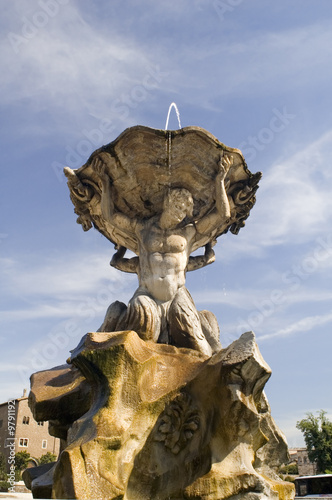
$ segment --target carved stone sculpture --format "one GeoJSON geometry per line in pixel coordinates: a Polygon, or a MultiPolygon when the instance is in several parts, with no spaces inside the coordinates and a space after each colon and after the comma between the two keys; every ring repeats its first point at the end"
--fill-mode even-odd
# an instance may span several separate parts
{"type": "Polygon", "coordinates": [[[210,311],[197,311],[185,283],[186,273],[212,263],[215,257],[213,249],[217,238],[229,230],[237,235],[254,204],[260,173],[254,175],[249,172],[240,151],[225,146],[203,129],[192,127],[170,132],[138,126],[127,130],[112,143],[94,152],[86,164],[78,170],[65,169],[71,196],[80,223],[86,231],[93,226],[112,242],[116,249],[110,264],[121,271],[138,274],[138,287],[128,305],[117,301],[110,305],[99,331],[84,336],[65,365],[34,374],[31,379],[30,406],[36,419],[49,421],[50,433],[61,438],[62,451],[58,460],[53,466],[25,472],[25,481],[36,497],[55,498],[146,500],[293,499],[294,487],[279,480],[277,467],[287,459],[287,443],[274,422],[263,390],[271,371],[260,355],[252,332],[248,332],[228,347],[221,349],[217,320],[210,311]],[[199,255],[191,254],[202,246],[205,250],[199,255]],[[136,254],[129,258],[124,257],[128,249],[136,254]]]}
{"type": "Polygon", "coordinates": [[[78,219],[86,231],[93,225],[115,244],[117,249],[110,264],[121,271],[138,274],[139,286],[128,305],[116,302],[110,306],[100,330],[109,331],[134,330],[144,339],[198,350],[208,355],[220,350],[219,329],[214,315],[209,311],[198,312],[185,285],[185,273],[207,265],[214,261],[213,247],[217,236],[231,229],[234,233],[238,232],[255,201],[254,197],[261,174],[251,175],[239,150],[228,148],[220,143],[209,133],[197,127],[188,127],[175,132],[159,131],[139,126],[127,130],[113,143],[96,151],[82,168],[76,171],[66,168],[65,172],[78,219]],[[201,246],[205,246],[205,254],[200,256],[191,256],[192,252],[201,246]],[[124,257],[127,247],[138,255],[129,259],[124,257]]]}

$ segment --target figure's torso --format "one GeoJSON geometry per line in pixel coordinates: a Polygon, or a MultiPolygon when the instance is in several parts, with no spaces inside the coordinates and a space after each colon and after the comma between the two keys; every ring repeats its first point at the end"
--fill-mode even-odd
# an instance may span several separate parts
{"type": "Polygon", "coordinates": [[[152,297],[161,302],[172,300],[178,289],[185,285],[185,273],[191,249],[191,244],[194,238],[196,232],[193,225],[187,225],[183,227],[166,230],[161,228],[155,223],[145,224],[138,234],[139,238],[139,260],[140,264],[139,275],[140,286],[144,287],[152,297]]]}

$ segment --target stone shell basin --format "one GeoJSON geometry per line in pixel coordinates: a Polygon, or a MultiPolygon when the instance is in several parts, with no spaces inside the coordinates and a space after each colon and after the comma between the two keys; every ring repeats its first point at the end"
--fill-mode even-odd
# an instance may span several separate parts
{"type": "MultiPolygon", "coordinates": [[[[225,180],[225,185],[232,211],[232,216],[227,226],[220,227],[207,239],[211,240],[230,229],[235,234],[244,224],[255,201],[255,193],[261,174],[252,174],[248,169],[240,150],[228,147],[219,141],[209,132],[199,127],[192,126],[173,131],[155,129],[139,125],[127,129],[114,141],[96,150],[85,164],[75,172],[82,184],[89,187],[96,198],[93,204],[94,208],[89,210],[92,224],[113,243],[125,246],[137,254],[137,242],[128,235],[123,234],[117,229],[105,226],[100,207],[101,180],[95,168],[96,160],[103,163],[112,183],[112,192],[115,208],[129,217],[143,219],[162,213],[163,201],[168,190],[174,188],[184,188],[190,191],[194,200],[193,220],[197,221],[215,208],[215,178],[218,171],[218,163],[224,154],[232,157],[232,165],[225,180]]],[[[76,205],[76,213],[81,214],[80,207],[76,205]]],[[[197,242],[197,248],[207,242],[197,242]]]]}

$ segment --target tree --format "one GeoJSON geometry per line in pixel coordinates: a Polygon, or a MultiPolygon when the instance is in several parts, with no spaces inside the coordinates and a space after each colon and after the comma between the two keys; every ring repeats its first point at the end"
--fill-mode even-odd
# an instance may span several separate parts
{"type": "Polygon", "coordinates": [[[57,458],[56,455],[49,452],[47,452],[47,453],[41,456],[38,461],[39,465],[47,464],[48,463],[55,462],[57,458]]]}
{"type": "Polygon", "coordinates": [[[298,475],[298,467],[296,463],[292,463],[280,467],[279,470],[280,473],[290,475],[298,475]]]}
{"type": "Polygon", "coordinates": [[[311,462],[315,462],[317,465],[318,473],[324,473],[328,470],[332,470],[332,422],[326,418],[326,412],[323,410],[319,410],[317,418],[311,413],[307,413],[307,418],[297,422],[296,427],[303,433],[309,458],[311,462]]]}
{"type": "Polygon", "coordinates": [[[23,470],[28,466],[28,463],[30,459],[30,453],[29,453],[25,451],[22,451],[15,454],[15,466],[16,470],[22,471],[23,470]]]}
{"type": "Polygon", "coordinates": [[[15,477],[16,481],[22,480],[21,479],[21,474],[23,470],[27,468],[29,460],[30,460],[30,453],[29,453],[25,451],[22,451],[15,454],[15,477]]]}
{"type": "Polygon", "coordinates": [[[6,480],[7,478],[6,461],[4,454],[1,451],[0,454],[0,480],[6,480]]]}

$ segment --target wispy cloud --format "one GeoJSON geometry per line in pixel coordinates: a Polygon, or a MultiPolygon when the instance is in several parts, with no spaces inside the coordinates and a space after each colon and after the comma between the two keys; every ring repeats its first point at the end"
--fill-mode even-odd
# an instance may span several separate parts
{"type": "Polygon", "coordinates": [[[120,283],[125,285],[132,278],[128,276],[124,277],[120,272],[109,266],[107,257],[102,254],[87,254],[74,252],[76,253],[64,253],[58,257],[47,257],[42,258],[34,256],[29,258],[22,256],[18,259],[0,259],[0,268],[3,272],[7,292],[15,293],[18,297],[27,294],[33,296],[56,297],[60,299],[75,297],[97,290],[101,286],[110,283],[117,287],[121,286],[120,283]]]}
{"type": "MultiPolygon", "coordinates": [[[[38,29],[38,33],[20,46],[17,55],[13,51],[7,36],[10,32],[21,35],[24,17],[31,20],[37,8],[28,8],[25,2],[17,3],[18,8],[7,8],[6,18],[7,34],[2,40],[0,47],[3,63],[8,70],[0,75],[0,88],[8,104],[29,99],[35,112],[52,108],[53,118],[64,109],[78,117],[82,111],[100,117],[101,110],[110,109],[109,115],[115,114],[111,107],[113,102],[136,85],[141,84],[148,68],[158,66],[169,75],[162,85],[155,81],[155,87],[178,93],[185,88],[183,100],[200,99],[200,105],[216,112],[216,98],[222,94],[230,96],[239,93],[271,93],[273,89],[290,88],[298,89],[298,82],[301,77],[301,88],[327,78],[326,72],[331,71],[326,64],[331,52],[331,23],[327,22],[277,32],[243,33],[243,40],[239,41],[227,36],[227,24],[220,30],[215,27],[212,37],[200,39],[200,43],[181,44],[181,50],[176,50],[168,32],[162,34],[155,44],[151,44],[150,38],[142,36],[138,39],[134,29],[118,30],[112,18],[97,23],[89,22],[80,3],[69,2],[61,7],[58,14],[49,20],[47,27],[38,29]],[[214,64],[214,77],[208,71],[204,72],[204,67],[210,67],[211,61],[221,60],[222,64],[214,64]],[[191,64],[193,49],[195,53],[196,66],[191,64]],[[213,36],[218,36],[218,43],[214,43],[213,36]],[[209,78],[207,93],[205,78],[209,78]],[[195,92],[187,92],[190,87],[195,88],[195,92]],[[309,63],[312,70],[308,73],[307,68],[309,63]],[[197,73],[197,64],[201,70],[197,73]],[[291,49],[292,57],[288,57],[291,49]]],[[[140,11],[140,21],[143,25],[146,17],[147,29],[151,29],[151,7],[156,17],[169,17],[169,22],[182,26],[183,38],[191,37],[193,26],[198,20],[197,11],[208,20],[213,13],[213,1],[208,8],[202,9],[202,2],[191,3],[185,2],[177,7],[160,4],[152,5],[148,2],[149,7],[140,11]]],[[[120,114],[117,118],[119,128],[126,122],[120,114]]],[[[216,23],[220,22],[215,15],[216,23]]]]}
{"type": "Polygon", "coordinates": [[[241,231],[241,245],[236,241],[227,243],[236,251],[229,254],[234,258],[240,257],[244,254],[252,254],[262,255],[264,248],[284,244],[298,244],[308,242],[325,233],[325,228],[330,224],[332,209],[332,199],[330,194],[332,187],[332,177],[329,159],[332,154],[332,130],[329,130],[316,140],[304,148],[300,145],[301,149],[290,157],[275,163],[268,168],[261,182],[257,196],[259,203],[253,208],[252,213],[247,223],[248,227],[241,231]]]}
{"type": "MultiPolygon", "coordinates": [[[[228,305],[243,310],[251,310],[254,304],[264,303],[271,293],[272,289],[259,287],[255,288],[251,288],[245,288],[240,291],[236,290],[210,289],[203,292],[195,292],[195,300],[197,304],[202,304],[207,303],[228,305]]],[[[303,304],[315,302],[329,302],[332,298],[332,291],[317,289],[313,287],[307,288],[300,290],[297,288],[294,290],[285,288],[284,290],[278,289],[285,295],[280,302],[284,309],[295,304],[303,304]]]]}
{"type": "MultiPolygon", "coordinates": [[[[331,74],[331,68],[327,66],[327,62],[330,58],[332,50],[331,21],[327,20],[323,23],[308,24],[303,27],[274,31],[261,29],[259,33],[245,30],[241,33],[241,40],[228,36],[227,23],[221,23],[215,15],[215,22],[220,24],[222,31],[219,35],[224,43],[211,43],[211,37],[195,47],[195,56],[201,67],[209,67],[212,61],[223,61],[219,66],[215,64],[215,72],[212,80],[210,74],[201,72],[200,77],[190,78],[190,84],[199,89],[207,76],[210,84],[214,91],[202,97],[207,106],[213,109],[211,103],[217,95],[236,95],[240,93],[242,97],[249,94],[269,95],[275,91],[281,92],[287,89],[287,93],[293,90],[302,92],[306,88],[320,82],[327,84],[327,74],[331,74]],[[299,89],[299,79],[302,83],[299,89]]],[[[181,62],[176,69],[179,79],[181,74],[181,66],[186,68],[188,74],[194,69],[185,63],[190,60],[192,45],[187,45],[179,55],[181,62]]]]}
{"type": "MultiPolygon", "coordinates": [[[[61,121],[61,125],[69,137],[73,134],[72,125],[63,120],[64,111],[79,121],[81,116],[89,114],[103,118],[112,117],[113,125],[121,127],[126,123],[127,115],[120,112],[125,103],[121,101],[121,95],[131,100],[130,91],[150,75],[149,70],[157,74],[156,65],[150,55],[131,35],[130,31],[125,34],[118,30],[100,29],[99,24],[88,23],[81,14],[79,3],[69,2],[60,8],[58,14],[49,18],[47,26],[39,28],[35,26],[33,21],[35,13],[43,10],[36,2],[34,10],[23,2],[20,10],[15,8],[7,9],[7,36],[2,37],[0,48],[3,65],[8,69],[0,74],[0,89],[7,105],[16,105],[24,102],[33,113],[52,111],[52,123],[61,121]],[[30,37],[24,36],[24,26],[31,22],[30,37]],[[23,42],[12,41],[16,35],[23,42]]],[[[160,81],[149,77],[150,88],[158,88],[160,81]]],[[[131,113],[135,114],[136,103],[132,106],[131,113]]],[[[41,127],[40,134],[45,133],[41,127]]]]}
{"type": "Polygon", "coordinates": [[[93,255],[79,254],[61,255],[61,258],[28,259],[24,256],[19,259],[0,259],[0,268],[2,272],[5,295],[3,302],[7,302],[11,297],[15,298],[7,308],[3,307],[1,314],[3,322],[10,324],[25,324],[26,320],[51,319],[59,320],[78,316],[78,311],[87,310],[93,308],[94,315],[103,316],[109,304],[115,300],[125,300],[135,289],[137,285],[135,277],[122,274],[109,266],[105,256],[93,254],[93,255]]]}
{"type": "Polygon", "coordinates": [[[107,256],[96,253],[89,254],[82,252],[63,252],[59,257],[16,255],[11,258],[0,259],[0,269],[3,275],[2,308],[1,314],[3,329],[7,337],[2,344],[9,348],[8,341],[11,334],[10,350],[15,351],[16,364],[7,363],[3,365],[2,373],[11,372],[11,377],[16,376],[20,382],[26,384],[25,380],[35,371],[64,363],[69,354],[69,350],[74,347],[82,336],[88,331],[94,331],[98,329],[109,305],[116,300],[127,302],[137,286],[137,278],[133,275],[125,275],[109,266],[107,256]],[[16,346],[14,342],[21,336],[23,331],[22,345],[16,346]]]}
{"type": "Polygon", "coordinates": [[[257,337],[258,341],[269,340],[273,338],[286,337],[302,332],[310,331],[315,328],[328,324],[332,322],[332,314],[326,314],[319,316],[311,316],[305,317],[296,322],[291,324],[284,328],[266,335],[261,335],[257,337]]]}

